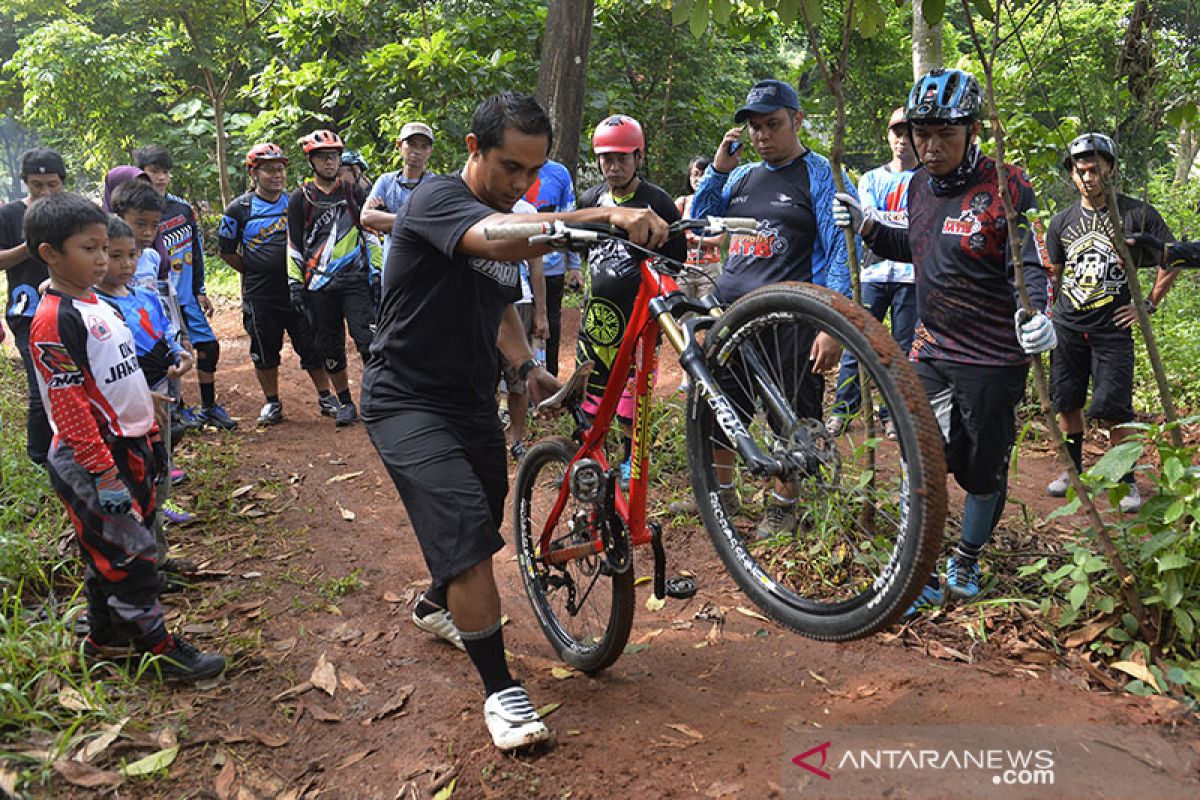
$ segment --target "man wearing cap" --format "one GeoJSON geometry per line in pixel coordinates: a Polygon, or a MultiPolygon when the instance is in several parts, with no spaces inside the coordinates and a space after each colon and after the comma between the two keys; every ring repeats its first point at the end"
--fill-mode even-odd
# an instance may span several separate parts
{"type": "Polygon", "coordinates": [[[376,181],[362,210],[361,221],[364,226],[384,233],[384,253],[389,252],[390,235],[398,212],[407,202],[413,190],[428,177],[426,165],[432,153],[433,133],[429,125],[422,122],[409,122],[402,127],[397,144],[401,152],[403,165],[401,170],[385,173],[376,181]]]}
{"type": "Polygon", "coordinates": [[[64,160],[55,150],[36,148],[25,152],[20,160],[20,178],[26,184],[27,195],[0,208],[0,269],[7,274],[8,296],[6,307],[6,322],[13,333],[27,376],[29,404],[27,419],[27,454],[30,459],[40,465],[45,464],[52,435],[39,390],[29,347],[29,329],[40,298],[37,287],[49,277],[46,264],[32,256],[26,247],[22,228],[26,209],[36,201],[64,190],[66,174],[64,160]]]}
{"type": "MultiPolygon", "coordinates": [[[[836,189],[830,162],[803,145],[797,138],[804,118],[795,90],[787,83],[774,79],[759,81],[734,117],[739,126],[727,131],[697,189],[692,208],[692,216],[725,215],[759,219],[757,234],[732,236],[726,266],[716,282],[715,294],[723,303],[731,303],[751,290],[780,281],[803,281],[825,286],[848,296],[850,289],[845,236],[834,223],[831,205],[836,189]],[[750,142],[763,160],[741,165],[741,147],[746,126],[750,132],[750,142]]],[[[807,367],[811,380],[804,380],[806,416],[822,419],[823,374],[837,367],[841,354],[838,342],[826,334],[812,331],[795,344],[799,352],[809,352],[807,367]]],[[[791,531],[797,523],[796,498],[790,488],[776,487],[758,534],[764,538],[791,531]]],[[[732,472],[719,469],[719,475],[732,486],[732,472]]],[[[732,451],[719,453],[730,462],[719,467],[732,466],[732,451]]]]}
{"type": "MultiPolygon", "coordinates": [[[[1134,345],[1131,330],[1136,318],[1129,289],[1126,266],[1119,262],[1112,241],[1107,205],[1109,181],[1115,176],[1117,163],[1115,142],[1103,133],[1086,133],[1071,141],[1063,163],[1081,198],[1052,219],[1046,233],[1046,247],[1058,284],[1052,318],[1059,342],[1051,357],[1051,393],[1075,468],[1080,469],[1085,425],[1084,407],[1090,380],[1093,394],[1086,414],[1112,430],[1112,444],[1119,444],[1130,431],[1121,425],[1135,420],[1132,402],[1134,367],[1134,345]]],[[[1174,238],[1159,213],[1147,203],[1118,193],[1118,207],[1126,234],[1146,233],[1166,242],[1174,238]]],[[[1159,269],[1146,306],[1152,314],[1179,273],[1159,269]]],[[[1123,478],[1130,488],[1118,505],[1123,512],[1135,513],[1142,502],[1132,471],[1123,478]]],[[[1047,486],[1049,496],[1065,497],[1069,484],[1066,471],[1047,486]]]]}

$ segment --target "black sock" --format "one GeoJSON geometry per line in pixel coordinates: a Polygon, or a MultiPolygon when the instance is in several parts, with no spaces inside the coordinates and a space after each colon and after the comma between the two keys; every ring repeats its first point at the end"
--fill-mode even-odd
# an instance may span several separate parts
{"type": "Polygon", "coordinates": [[[1131,471],[1125,474],[1121,479],[1123,483],[1134,485],[1136,484],[1136,480],[1135,473],[1131,471]]]}
{"type": "Polygon", "coordinates": [[[431,585],[424,593],[424,599],[428,601],[432,604],[440,608],[446,608],[448,603],[447,594],[447,586],[444,584],[440,586],[431,585]]]}
{"type": "Polygon", "coordinates": [[[476,668],[484,684],[485,692],[488,696],[518,684],[509,671],[507,664],[500,621],[498,621],[487,629],[475,632],[460,631],[465,649],[476,668]]]}
{"type": "Polygon", "coordinates": [[[206,408],[215,405],[215,383],[200,383],[199,386],[202,406],[206,408]]]}
{"type": "Polygon", "coordinates": [[[1081,431],[1080,433],[1068,433],[1065,438],[1066,449],[1078,472],[1082,472],[1082,450],[1084,435],[1081,431]]]}
{"type": "Polygon", "coordinates": [[[628,461],[631,457],[632,439],[628,437],[623,437],[622,442],[622,461],[628,461]]]}
{"type": "Polygon", "coordinates": [[[318,395],[321,400],[327,397],[331,396],[332,392],[328,389],[318,389],[318,395]]]}
{"type": "Polygon", "coordinates": [[[269,403],[279,403],[280,401],[279,395],[267,395],[265,400],[269,403]]]}
{"type": "Polygon", "coordinates": [[[352,403],[352,398],[350,390],[348,388],[337,393],[337,398],[343,405],[352,403]]]}

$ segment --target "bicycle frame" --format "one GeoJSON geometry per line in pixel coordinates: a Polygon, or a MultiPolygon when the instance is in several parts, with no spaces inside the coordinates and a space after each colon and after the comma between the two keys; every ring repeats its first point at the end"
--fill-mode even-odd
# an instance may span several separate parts
{"type": "MultiPolygon", "coordinates": [[[[631,366],[635,366],[634,381],[635,413],[633,423],[630,487],[627,495],[616,486],[615,511],[628,528],[631,547],[651,543],[654,537],[647,526],[646,509],[649,422],[652,403],[652,379],[657,363],[657,339],[662,328],[651,312],[651,300],[680,290],[673,277],[653,269],[650,258],[640,262],[641,282],[627,326],[598,408],[568,469],[584,458],[594,459],[608,473],[609,467],[604,451],[604,442],[615,418],[618,403],[628,382],[631,366]]],[[[558,550],[548,550],[549,541],[567,501],[570,490],[569,480],[563,480],[557,500],[540,535],[538,545],[546,563],[557,564],[604,552],[599,537],[586,544],[558,550]]],[[[674,340],[683,341],[676,327],[674,340]]]]}

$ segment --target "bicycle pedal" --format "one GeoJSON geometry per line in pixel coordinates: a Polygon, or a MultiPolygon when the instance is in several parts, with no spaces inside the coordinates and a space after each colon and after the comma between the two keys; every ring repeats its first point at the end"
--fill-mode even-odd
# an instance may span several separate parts
{"type": "Polygon", "coordinates": [[[676,576],[665,580],[665,595],[674,599],[688,599],[694,596],[698,590],[698,586],[694,579],[684,576],[676,576]]]}

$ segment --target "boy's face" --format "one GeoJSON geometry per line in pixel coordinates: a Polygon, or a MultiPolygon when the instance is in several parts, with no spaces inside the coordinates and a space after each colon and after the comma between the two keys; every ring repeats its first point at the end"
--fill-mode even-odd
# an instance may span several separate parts
{"type": "Polygon", "coordinates": [[[56,174],[35,174],[23,177],[27,189],[29,198],[31,203],[44,197],[63,191],[64,185],[62,178],[56,174]]]}
{"type": "Polygon", "coordinates": [[[135,273],[139,250],[133,237],[109,238],[106,250],[107,256],[107,269],[106,276],[102,282],[109,286],[124,286],[128,284],[135,273]]]}
{"type": "Polygon", "coordinates": [[[147,165],[143,170],[149,178],[152,186],[160,195],[165,195],[169,186],[171,175],[171,169],[155,165],[147,165]]]}
{"type": "Polygon", "coordinates": [[[42,243],[38,249],[39,255],[47,265],[54,279],[70,288],[85,292],[105,278],[107,261],[106,247],[107,241],[107,224],[97,223],[85,227],[65,240],[60,251],[48,243],[42,243]]]}
{"type": "Polygon", "coordinates": [[[312,152],[309,159],[315,174],[325,180],[333,180],[337,177],[340,170],[340,161],[341,151],[336,149],[319,149],[312,152]]]}
{"type": "Polygon", "coordinates": [[[142,249],[151,247],[157,234],[158,228],[161,218],[161,212],[152,210],[127,210],[121,217],[133,230],[137,245],[142,249]]]}
{"type": "Polygon", "coordinates": [[[1074,159],[1071,172],[1073,181],[1080,194],[1091,202],[1102,202],[1107,189],[1108,180],[1112,170],[1106,158],[1091,153],[1074,159]]]}
{"type": "Polygon", "coordinates": [[[253,169],[253,173],[256,183],[260,188],[269,193],[280,193],[284,190],[286,183],[286,166],[280,161],[269,161],[261,164],[253,169]]]}

